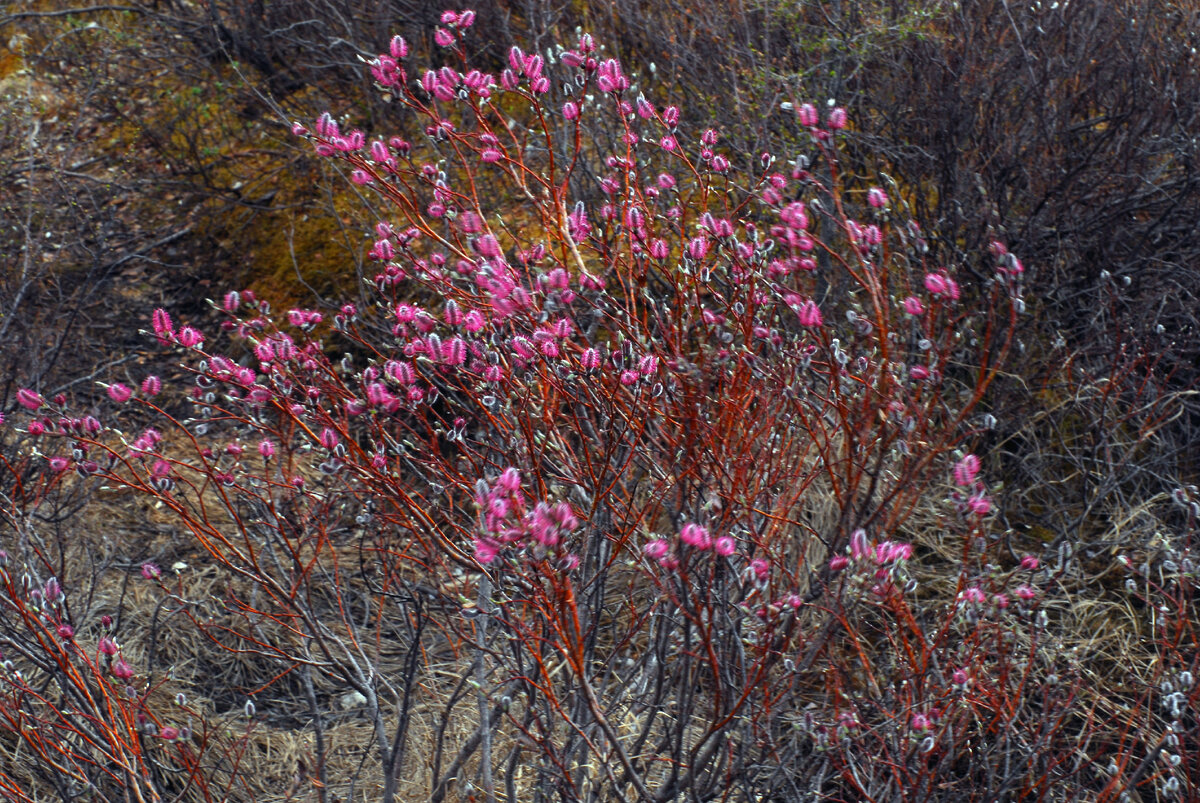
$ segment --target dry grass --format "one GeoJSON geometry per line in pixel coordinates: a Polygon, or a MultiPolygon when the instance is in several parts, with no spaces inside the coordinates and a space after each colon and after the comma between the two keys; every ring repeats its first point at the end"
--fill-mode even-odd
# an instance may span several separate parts
{"type": "MultiPolygon", "coordinates": [[[[170,512],[127,492],[101,490],[70,526],[70,538],[60,539],[59,571],[74,599],[87,599],[86,608],[73,608],[81,649],[94,654],[99,616],[113,615],[124,654],[142,678],[159,684],[147,698],[146,711],[163,724],[183,724],[172,698],[185,693],[189,709],[216,735],[237,763],[243,784],[231,799],[251,801],[316,800],[317,751],[311,712],[295,671],[264,687],[281,672],[280,660],[251,652],[222,650],[196,630],[180,610],[183,599],[192,615],[209,626],[244,627],[246,621],[230,609],[227,600],[239,581],[212,561],[170,512]],[[153,559],[163,566],[170,597],[139,575],[141,562],[153,559]],[[250,722],[241,708],[252,690],[258,714],[250,722]]],[[[995,520],[986,527],[1000,571],[1010,571],[1025,552],[1039,556],[1042,565],[1033,579],[1041,591],[1038,607],[1046,616],[1030,678],[1040,684],[1054,674],[1073,692],[1077,719],[1064,726],[1069,734],[1115,744],[1127,722],[1155,731],[1163,722],[1140,702],[1170,668],[1156,636],[1160,613],[1125,588],[1129,573],[1115,558],[1122,553],[1136,564],[1161,565],[1172,523],[1162,518],[1166,499],[1153,499],[1136,509],[1102,509],[1097,515],[1107,525],[1094,542],[1066,551],[1019,532],[1000,532],[995,520]]],[[[402,800],[425,799],[433,785],[432,746],[443,727],[446,752],[442,771],[471,734],[475,702],[471,693],[459,699],[445,724],[444,709],[469,670],[472,655],[440,635],[424,644],[399,795],[402,800]]],[[[322,714],[328,786],[365,801],[377,799],[381,789],[373,728],[362,707],[343,700],[349,690],[327,673],[315,672],[312,679],[322,714]]],[[[903,537],[916,545],[914,606],[933,622],[953,609],[963,548],[962,527],[946,518],[946,504],[932,496],[907,522],[903,537]]],[[[825,692],[822,666],[841,665],[849,693],[868,697],[879,692],[853,670],[860,656],[840,634],[829,643],[819,665],[795,680],[796,703],[819,702],[825,692]]],[[[639,596],[651,601],[656,590],[640,570],[618,568],[610,582],[612,619],[602,630],[607,634],[629,630],[628,602],[639,596]]],[[[813,490],[787,518],[817,532],[833,531],[837,512],[828,495],[813,490]]],[[[671,764],[649,748],[674,730],[679,712],[667,710],[657,720],[646,743],[646,782],[666,782],[671,764]]],[[[11,734],[2,740],[10,778],[50,799],[54,792],[36,768],[25,763],[11,734]]],[[[613,721],[625,739],[641,731],[650,714],[630,695],[610,701],[613,721]]],[[[497,759],[539,750],[503,727],[492,748],[497,759]]],[[[446,800],[468,800],[470,779],[478,772],[478,755],[466,761],[446,800]]],[[[587,764],[571,769],[582,788],[605,788],[613,781],[597,766],[587,764]]],[[[402,676],[404,650],[383,651],[376,653],[377,671],[388,677],[402,676]]],[[[270,621],[258,623],[260,636],[297,650],[294,636],[270,621]]],[[[884,634],[891,626],[887,619],[862,609],[859,635],[884,634]]],[[[356,541],[332,548],[342,565],[357,564],[356,541]]],[[[1031,651],[1031,628],[1014,629],[1014,653],[1031,651]]],[[[684,750],[702,737],[701,719],[685,722],[684,750]]],[[[602,637],[596,653],[605,662],[621,658],[614,644],[602,637]]],[[[818,566],[827,557],[817,544],[795,560],[818,566]]],[[[871,647],[878,668],[887,665],[888,642],[881,640],[871,647]]],[[[533,771],[514,774],[518,790],[537,782],[533,771]]],[[[446,633],[455,633],[456,602],[447,608],[446,633]]],[[[813,611],[801,628],[814,631],[825,619],[813,611]]],[[[470,577],[451,596],[472,596],[470,577]]],[[[526,711],[516,704],[508,715],[518,722],[526,711]]],[[[638,655],[637,643],[624,645],[625,654],[638,655]]],[[[552,739],[569,736],[560,722],[552,739]]],[[[149,755],[166,748],[150,740],[149,755]]]]}

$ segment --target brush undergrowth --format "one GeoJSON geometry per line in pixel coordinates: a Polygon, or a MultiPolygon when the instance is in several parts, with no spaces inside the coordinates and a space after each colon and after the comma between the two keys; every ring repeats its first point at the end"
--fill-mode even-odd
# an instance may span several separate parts
{"type": "Polygon", "coordinates": [[[435,33],[445,67],[419,72],[398,36],[369,70],[424,138],[372,137],[329,115],[292,130],[389,212],[373,226],[375,274],[341,306],[275,312],[251,292],[229,292],[217,304],[220,332],[180,323],[158,309],[147,332],[192,378],[185,414],[163,405],[159,378],[106,385],[111,412],[101,416],[28,388],[17,394],[2,506],[12,537],[2,576],[3,736],[13,769],[0,772],[7,795],[138,799],[789,800],[1101,799],[1190,793],[1195,786],[1193,538],[1198,504],[1194,489],[1148,503],[1132,549],[1104,569],[1122,573],[1121,603],[1087,598],[1075,581],[1092,568],[1064,542],[1033,555],[997,526],[984,455],[971,452],[995,424],[983,403],[1009,356],[1024,308],[1022,263],[998,241],[963,265],[938,264],[891,186],[844,178],[837,159],[846,111],[790,101],[804,153],[759,156],[756,169],[738,169],[714,129],[693,129],[682,109],[657,106],[586,34],[543,55],[512,48],[502,71],[473,69],[462,46],[475,21],[472,12],[445,12],[435,33]],[[48,509],[90,489],[141,500],[159,529],[140,544],[69,561],[70,536],[53,532],[48,509]],[[1093,692],[1079,627],[1119,611],[1144,630],[1134,666],[1111,656],[1123,688],[1117,701],[1093,692]],[[308,732],[286,791],[251,772],[266,729],[308,732]],[[135,597],[149,621],[126,623],[119,613],[135,597]]]}

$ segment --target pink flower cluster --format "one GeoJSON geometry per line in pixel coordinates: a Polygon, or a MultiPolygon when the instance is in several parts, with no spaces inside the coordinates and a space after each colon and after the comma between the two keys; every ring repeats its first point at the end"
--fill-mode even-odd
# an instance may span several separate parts
{"type": "Polygon", "coordinates": [[[682,542],[698,550],[706,550],[712,548],[712,539],[708,529],[700,525],[693,523],[687,523],[681,529],[679,537],[682,542]]]}
{"type": "Polygon", "coordinates": [[[840,572],[855,564],[857,569],[855,579],[866,579],[871,583],[870,591],[877,596],[886,597],[897,587],[896,582],[906,577],[906,563],[912,558],[913,548],[909,543],[886,540],[872,545],[865,530],[857,529],[851,535],[848,547],[849,555],[836,555],[829,560],[829,570],[834,573],[840,572]]]}
{"type": "Polygon", "coordinates": [[[967,454],[955,464],[953,475],[955,483],[960,486],[966,487],[973,484],[980,469],[980,462],[977,456],[973,454],[967,454]]]}
{"type": "Polygon", "coordinates": [[[560,547],[564,539],[580,527],[580,522],[569,504],[562,502],[553,503],[541,501],[528,511],[519,471],[511,467],[504,470],[490,485],[481,480],[477,487],[476,502],[480,509],[481,531],[475,536],[474,551],[476,560],[485,565],[494,562],[504,548],[533,543],[542,551],[560,547]]]}
{"type": "Polygon", "coordinates": [[[311,310],[297,309],[288,310],[287,316],[290,324],[304,331],[310,331],[323,320],[323,315],[319,312],[311,310]]]}
{"type": "Polygon", "coordinates": [[[967,454],[956,463],[953,472],[954,483],[961,487],[970,487],[974,489],[970,495],[964,496],[956,492],[954,497],[960,504],[962,510],[980,518],[991,511],[991,501],[985,493],[983,483],[976,479],[981,466],[978,457],[972,454],[967,454]]]}
{"type": "MultiPolygon", "coordinates": [[[[872,547],[865,530],[857,529],[851,535],[849,546],[850,557],[855,560],[861,560],[865,558],[873,558],[877,564],[884,565],[911,559],[912,555],[912,548],[911,544],[886,540],[872,547]]],[[[843,568],[847,564],[841,563],[843,568]]]]}
{"type": "Polygon", "coordinates": [[[98,643],[98,651],[109,663],[109,670],[113,676],[122,681],[127,681],[133,677],[134,671],[121,655],[119,647],[115,640],[108,636],[102,636],[98,643]]]}
{"type": "MultiPolygon", "coordinates": [[[[829,133],[816,130],[819,123],[819,114],[817,108],[811,103],[803,103],[796,110],[798,122],[803,126],[812,130],[817,135],[829,133]]],[[[846,127],[847,121],[847,115],[845,109],[841,107],[834,107],[828,113],[826,124],[830,130],[839,130],[846,127]]]]}
{"type": "MultiPolygon", "coordinates": [[[[730,557],[737,552],[737,541],[733,536],[727,535],[713,537],[708,528],[690,521],[682,526],[679,535],[680,542],[700,552],[710,551],[720,557],[730,557]]],[[[643,552],[647,557],[669,571],[679,567],[679,559],[672,553],[672,546],[669,540],[655,537],[643,546],[643,552]]],[[[763,561],[764,572],[767,564],[763,561]]]]}
{"type": "Polygon", "coordinates": [[[505,89],[514,90],[518,88],[522,80],[528,81],[529,92],[539,95],[548,92],[550,87],[549,78],[543,74],[544,60],[539,54],[526,54],[521,48],[513,46],[510,50],[508,56],[509,67],[501,72],[500,83],[505,89]]]}
{"type": "Polygon", "coordinates": [[[610,93],[619,93],[629,88],[629,80],[624,74],[618,60],[609,58],[598,65],[598,74],[597,85],[601,92],[610,93]]]}
{"type": "Polygon", "coordinates": [[[958,284],[944,271],[925,274],[924,285],[927,291],[934,296],[943,296],[950,300],[955,301],[959,299],[961,294],[958,284]]]}

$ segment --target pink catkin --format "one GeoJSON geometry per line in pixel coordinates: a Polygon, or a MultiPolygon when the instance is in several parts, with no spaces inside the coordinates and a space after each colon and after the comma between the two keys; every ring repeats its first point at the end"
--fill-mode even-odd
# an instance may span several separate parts
{"type": "Polygon", "coordinates": [[[172,321],[169,314],[163,308],[156,308],[152,315],[152,324],[154,332],[160,342],[164,344],[174,336],[174,330],[172,321]]]}
{"type": "Polygon", "coordinates": [[[955,483],[963,487],[971,485],[974,481],[980,469],[980,462],[977,456],[969,453],[956,463],[953,474],[955,483]]]}
{"type": "Polygon", "coordinates": [[[930,273],[925,276],[924,283],[926,290],[935,295],[940,295],[946,293],[947,289],[946,278],[944,275],[937,273],[930,273]]]}
{"type": "Polygon", "coordinates": [[[810,328],[816,328],[821,326],[823,322],[823,317],[819,308],[814,301],[808,300],[801,303],[796,311],[801,325],[810,328]]]}
{"type": "Polygon", "coordinates": [[[648,542],[643,548],[644,553],[651,559],[658,561],[665,557],[669,551],[669,545],[667,541],[662,539],[656,539],[648,542]]]}
{"type": "Polygon", "coordinates": [[[697,549],[706,550],[712,546],[712,539],[707,529],[694,523],[689,523],[684,525],[680,532],[680,539],[685,543],[697,549]]]}
{"type": "Polygon", "coordinates": [[[18,404],[27,409],[36,411],[45,403],[40,395],[33,390],[22,388],[17,391],[16,396],[18,404]]]}

